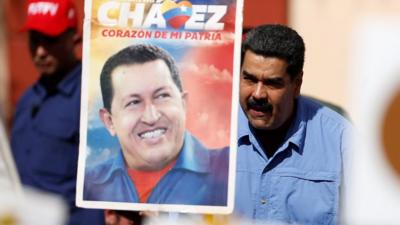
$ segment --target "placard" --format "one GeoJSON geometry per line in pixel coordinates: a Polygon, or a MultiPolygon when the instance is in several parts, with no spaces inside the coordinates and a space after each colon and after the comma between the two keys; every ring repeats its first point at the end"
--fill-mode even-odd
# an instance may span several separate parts
{"type": "Polygon", "coordinates": [[[180,212],[224,214],[231,212],[233,208],[237,120],[236,116],[240,59],[240,49],[243,1],[238,0],[92,0],[85,3],[80,149],[77,188],[77,205],[82,207],[130,210],[171,211],[180,212]]]}

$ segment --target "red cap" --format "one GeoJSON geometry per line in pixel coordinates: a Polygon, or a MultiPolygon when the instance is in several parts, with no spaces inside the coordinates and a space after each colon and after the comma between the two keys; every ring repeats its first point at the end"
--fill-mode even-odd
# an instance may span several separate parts
{"type": "Polygon", "coordinates": [[[23,28],[24,31],[29,30],[34,30],[42,33],[49,36],[58,36],[69,28],[77,28],[77,13],[75,5],[69,0],[28,0],[27,11],[27,19],[25,24],[23,28]]]}

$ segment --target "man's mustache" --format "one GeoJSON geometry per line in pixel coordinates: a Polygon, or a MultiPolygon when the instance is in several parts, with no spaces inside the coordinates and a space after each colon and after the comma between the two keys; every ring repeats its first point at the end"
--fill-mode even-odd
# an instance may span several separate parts
{"type": "Polygon", "coordinates": [[[265,99],[256,99],[252,97],[250,97],[247,102],[248,108],[250,108],[259,111],[263,112],[267,112],[271,111],[273,107],[272,104],[268,103],[269,102],[265,99]]]}

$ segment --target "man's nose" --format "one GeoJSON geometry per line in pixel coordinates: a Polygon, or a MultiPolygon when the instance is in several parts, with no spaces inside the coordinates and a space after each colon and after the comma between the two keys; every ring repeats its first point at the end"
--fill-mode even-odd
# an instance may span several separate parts
{"type": "Polygon", "coordinates": [[[145,109],[141,118],[141,121],[147,124],[151,124],[149,125],[156,123],[159,119],[161,115],[157,108],[154,104],[148,104],[145,109]]]}
{"type": "Polygon", "coordinates": [[[262,82],[258,82],[255,87],[254,92],[253,90],[252,96],[256,99],[265,99],[267,96],[267,92],[262,82]]]}
{"type": "Polygon", "coordinates": [[[42,45],[38,45],[35,50],[35,57],[43,57],[47,55],[47,51],[45,47],[42,45]]]}

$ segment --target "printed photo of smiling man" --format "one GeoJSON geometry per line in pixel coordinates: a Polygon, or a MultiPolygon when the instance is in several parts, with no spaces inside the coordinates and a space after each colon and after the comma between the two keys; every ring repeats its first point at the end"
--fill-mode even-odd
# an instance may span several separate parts
{"type": "Polygon", "coordinates": [[[100,82],[103,107],[99,111],[99,116],[109,134],[117,138],[120,146],[120,152],[94,165],[86,165],[84,176],[83,200],[93,201],[156,204],[222,206],[227,206],[229,155],[229,148],[209,149],[188,131],[186,127],[186,117],[188,94],[182,86],[181,80],[177,66],[171,55],[166,51],[158,46],[147,44],[139,44],[124,48],[107,59],[100,74],[100,82]]]}

